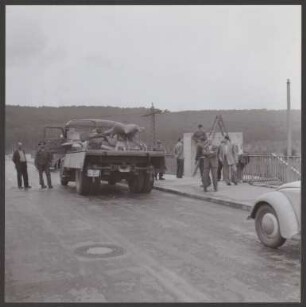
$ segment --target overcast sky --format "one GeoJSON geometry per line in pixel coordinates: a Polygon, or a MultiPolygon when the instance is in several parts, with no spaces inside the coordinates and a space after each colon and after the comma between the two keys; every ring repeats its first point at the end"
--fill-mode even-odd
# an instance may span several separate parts
{"type": "Polygon", "coordinates": [[[150,106],[152,101],[159,108],[174,111],[180,110],[225,109],[251,109],[255,108],[286,109],[286,79],[291,78],[291,101],[293,109],[301,109],[301,6],[133,6],[6,6],[6,103],[11,105],[52,106],[83,105],[107,105],[125,107],[150,106]]]}

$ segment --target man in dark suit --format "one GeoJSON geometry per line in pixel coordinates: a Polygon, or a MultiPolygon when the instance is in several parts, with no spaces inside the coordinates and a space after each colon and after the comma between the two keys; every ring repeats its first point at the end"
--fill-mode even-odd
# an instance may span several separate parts
{"type": "MultiPolygon", "coordinates": [[[[165,178],[163,176],[166,170],[166,167],[164,159],[163,162],[161,164],[159,169],[155,169],[155,177],[156,181],[157,179],[161,180],[165,180],[165,178]]],[[[160,140],[157,140],[156,145],[153,150],[156,151],[164,152],[165,154],[165,149],[160,140]]]]}
{"type": "Polygon", "coordinates": [[[28,180],[27,163],[25,151],[23,149],[23,144],[20,142],[18,142],[18,148],[14,151],[12,159],[13,163],[14,162],[17,173],[17,180],[18,188],[22,190],[22,179],[23,177],[24,188],[27,189],[32,187],[30,186],[29,185],[28,180]]]}
{"type": "Polygon", "coordinates": [[[50,166],[52,160],[52,156],[50,152],[45,148],[45,142],[41,142],[38,144],[39,148],[36,154],[34,163],[39,173],[39,178],[40,184],[42,189],[44,189],[48,186],[45,186],[43,177],[43,173],[45,173],[46,174],[47,182],[49,189],[53,188],[51,181],[50,166]]]}

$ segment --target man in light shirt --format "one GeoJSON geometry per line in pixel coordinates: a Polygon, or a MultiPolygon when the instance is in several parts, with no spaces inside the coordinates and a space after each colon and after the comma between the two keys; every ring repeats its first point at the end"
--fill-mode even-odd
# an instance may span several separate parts
{"type": "Polygon", "coordinates": [[[225,142],[221,144],[220,150],[219,157],[223,165],[223,175],[224,179],[227,184],[227,185],[231,185],[231,180],[236,186],[237,184],[237,169],[238,157],[237,153],[236,146],[232,144],[228,135],[227,134],[224,138],[225,142]]]}
{"type": "Polygon", "coordinates": [[[27,189],[32,187],[30,186],[29,185],[28,180],[27,163],[26,156],[25,152],[22,147],[24,145],[20,142],[18,142],[17,147],[18,148],[14,151],[12,161],[14,162],[17,173],[17,180],[18,188],[22,190],[22,180],[23,178],[24,188],[27,189]]]}

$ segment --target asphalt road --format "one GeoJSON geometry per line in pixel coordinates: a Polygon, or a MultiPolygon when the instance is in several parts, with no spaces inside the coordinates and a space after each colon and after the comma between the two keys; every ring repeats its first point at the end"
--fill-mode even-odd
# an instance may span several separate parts
{"type": "Polygon", "coordinates": [[[248,212],[202,201],[180,197],[155,190],[149,195],[131,195],[124,186],[109,187],[103,184],[100,194],[85,198],[76,194],[74,182],[65,187],[60,186],[57,173],[53,173],[54,190],[39,190],[38,176],[32,164],[28,166],[32,189],[25,191],[16,189],[16,175],[12,164],[6,161],[5,283],[5,302],[280,302],[295,302],[300,300],[300,247],[298,241],[289,241],[277,251],[262,247],[255,234],[253,222],[246,220],[248,212]]]}

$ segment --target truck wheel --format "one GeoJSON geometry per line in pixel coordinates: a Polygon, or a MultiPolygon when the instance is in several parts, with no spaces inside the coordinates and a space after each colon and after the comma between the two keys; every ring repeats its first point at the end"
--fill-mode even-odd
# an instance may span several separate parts
{"type": "Polygon", "coordinates": [[[62,164],[60,166],[60,171],[59,173],[61,185],[66,186],[67,186],[67,185],[69,181],[69,179],[68,181],[65,177],[64,179],[64,168],[62,164]]]}
{"type": "Polygon", "coordinates": [[[61,180],[61,185],[66,186],[68,185],[68,180],[62,179],[61,180]]]}
{"type": "Polygon", "coordinates": [[[114,186],[116,184],[116,180],[114,178],[111,178],[108,180],[108,184],[114,186]]]}
{"type": "Polygon", "coordinates": [[[98,194],[100,189],[100,186],[101,182],[100,177],[97,177],[93,178],[93,182],[92,179],[89,179],[89,183],[91,187],[94,194],[98,194]]]}
{"type": "Polygon", "coordinates": [[[80,170],[76,170],[76,189],[78,194],[83,195],[88,195],[89,191],[89,179],[84,173],[84,172],[80,170]]]}
{"type": "Polygon", "coordinates": [[[130,192],[135,193],[140,193],[142,191],[144,182],[144,176],[142,172],[141,172],[137,175],[132,175],[128,181],[129,188],[130,192]]]}
{"type": "Polygon", "coordinates": [[[153,187],[154,183],[154,173],[152,172],[148,173],[144,173],[144,177],[143,184],[142,193],[150,193],[153,187]]]}
{"type": "Polygon", "coordinates": [[[285,243],[286,239],[281,236],[280,231],[279,222],[276,214],[273,208],[267,204],[263,204],[257,211],[255,219],[255,226],[257,235],[261,242],[266,246],[273,248],[277,248],[285,243]]]}

